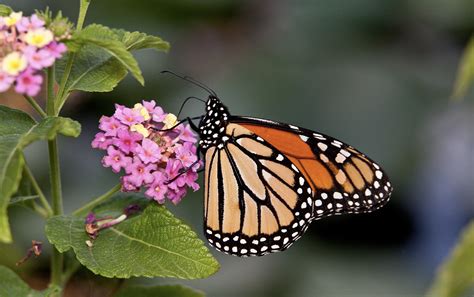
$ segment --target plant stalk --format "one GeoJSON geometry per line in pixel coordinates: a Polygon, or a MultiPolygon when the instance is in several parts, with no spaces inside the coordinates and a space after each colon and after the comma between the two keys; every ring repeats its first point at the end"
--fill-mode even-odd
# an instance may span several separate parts
{"type": "Polygon", "coordinates": [[[38,103],[30,96],[25,95],[24,97],[27,101],[36,111],[42,118],[45,118],[47,115],[38,103]]]}
{"type": "Polygon", "coordinates": [[[55,69],[54,65],[47,69],[47,100],[46,109],[47,115],[52,116],[56,115],[55,114],[55,110],[54,93],[55,73],[55,69]]]}
{"type": "Polygon", "coordinates": [[[116,193],[121,190],[121,184],[117,184],[107,192],[102,195],[97,197],[86,204],[72,213],[74,216],[78,216],[85,215],[85,214],[96,206],[105,201],[115,194],[116,193]]]}
{"type": "Polygon", "coordinates": [[[58,98],[57,103],[56,109],[57,109],[59,113],[63,106],[65,102],[68,95],[65,90],[66,86],[75,58],[75,53],[69,53],[64,72],[60,82],[60,84],[57,97],[58,98]]]}
{"type": "MultiPolygon", "coordinates": [[[[48,141],[49,162],[50,172],[51,193],[52,197],[52,215],[60,215],[63,213],[61,184],[60,171],[58,147],[56,138],[48,141]]],[[[61,279],[63,267],[63,256],[57,249],[53,248],[51,260],[51,284],[57,286],[61,286],[61,279]]],[[[47,116],[55,116],[56,111],[55,110],[54,77],[54,67],[49,67],[47,73],[48,80],[47,91],[48,96],[47,101],[47,116]]]]}
{"type": "Polygon", "coordinates": [[[90,5],[91,0],[81,0],[80,3],[80,9],[77,23],[76,27],[76,31],[78,31],[82,30],[85,19],[89,5],[90,5]]]}
{"type": "MultiPolygon", "coordinates": [[[[52,198],[52,203],[53,215],[61,215],[63,212],[62,200],[61,183],[60,177],[59,156],[58,152],[57,139],[55,139],[48,141],[49,158],[50,166],[50,175],[52,198]]],[[[52,256],[51,261],[51,285],[61,286],[61,279],[63,264],[63,256],[57,249],[53,248],[52,256]]]]}
{"type": "MultiPolygon", "coordinates": [[[[67,60],[65,69],[62,77],[60,83],[58,94],[58,99],[56,103],[56,109],[58,113],[62,108],[67,98],[66,84],[69,78],[70,73],[72,69],[76,55],[75,53],[70,53],[67,60]]],[[[80,0],[80,9],[76,27],[76,33],[81,31],[83,27],[88,8],[90,4],[91,0],[80,0]]]]}
{"type": "Polygon", "coordinates": [[[52,215],[53,211],[49,203],[40,187],[35,178],[30,168],[26,164],[25,168],[25,172],[29,179],[38,196],[41,203],[46,211],[46,216],[48,217],[52,215]]]}

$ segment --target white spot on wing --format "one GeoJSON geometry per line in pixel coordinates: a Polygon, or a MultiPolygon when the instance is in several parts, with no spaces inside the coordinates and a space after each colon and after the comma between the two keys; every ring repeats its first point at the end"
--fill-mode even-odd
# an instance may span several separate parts
{"type": "Polygon", "coordinates": [[[347,151],[343,149],[342,150],[341,148],[340,153],[346,157],[349,157],[351,154],[347,151]]]}
{"type": "Polygon", "coordinates": [[[308,137],[304,135],[299,135],[299,136],[305,143],[308,139],[308,137]]]}
{"type": "Polygon", "coordinates": [[[335,162],[342,163],[347,159],[342,154],[338,153],[335,160],[337,161],[335,162]]]}

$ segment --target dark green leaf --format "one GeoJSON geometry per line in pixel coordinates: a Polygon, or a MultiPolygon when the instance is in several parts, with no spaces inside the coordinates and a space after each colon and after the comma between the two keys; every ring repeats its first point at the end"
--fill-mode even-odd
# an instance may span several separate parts
{"type": "Polygon", "coordinates": [[[0,16],[7,16],[11,14],[12,10],[10,7],[2,4],[0,4],[0,16]]]}
{"type": "Polygon", "coordinates": [[[165,285],[161,286],[146,287],[142,286],[132,286],[124,288],[119,291],[115,297],[203,297],[206,295],[203,293],[183,286],[177,285],[165,285]]]}
{"type": "Polygon", "coordinates": [[[44,291],[37,291],[32,289],[16,274],[8,268],[4,266],[0,266],[0,296],[5,297],[45,297],[50,296],[54,293],[59,292],[58,288],[50,288],[44,291]]]}
{"type": "Polygon", "coordinates": [[[40,198],[36,194],[34,189],[28,176],[26,172],[25,174],[26,168],[23,171],[21,180],[19,184],[17,192],[10,198],[9,206],[23,206],[31,209],[35,209],[34,200],[40,198]]]}
{"type": "Polygon", "coordinates": [[[114,30],[120,40],[125,44],[126,48],[130,51],[144,49],[154,49],[158,51],[162,51],[167,52],[170,47],[169,43],[163,40],[159,37],[150,35],[140,32],[134,31],[136,32],[128,32],[124,30],[114,30]]]}
{"type": "Polygon", "coordinates": [[[7,209],[10,198],[17,190],[21,177],[22,170],[24,165],[24,160],[22,154],[18,149],[21,138],[23,134],[28,132],[33,126],[35,122],[29,115],[23,112],[6,107],[0,105],[0,118],[2,119],[0,123],[0,242],[10,243],[12,240],[7,213],[7,209]]]}
{"type": "Polygon", "coordinates": [[[22,153],[17,149],[18,145],[18,138],[14,136],[11,135],[7,136],[0,136],[0,242],[8,243],[12,242],[12,238],[9,225],[7,213],[7,208],[11,197],[17,190],[24,164],[24,159],[22,153]]]}
{"type": "Polygon", "coordinates": [[[474,221],[472,221],[464,231],[459,241],[450,256],[442,265],[439,270],[436,278],[427,297],[460,297],[474,287],[474,221]]]}
{"type": "MultiPolygon", "coordinates": [[[[108,92],[113,90],[117,85],[127,74],[127,68],[119,61],[101,48],[94,45],[85,45],[76,53],[75,62],[73,65],[69,78],[66,85],[66,91],[78,90],[88,92],[108,92]]],[[[57,64],[58,77],[62,76],[67,59],[67,58],[60,60],[57,64]]]]}
{"type": "Polygon", "coordinates": [[[214,274],[219,269],[219,265],[202,242],[190,228],[172,215],[165,207],[152,203],[145,199],[132,196],[120,196],[108,203],[95,209],[96,215],[102,216],[109,215],[118,216],[127,205],[136,204],[147,205],[141,215],[136,215],[113,227],[102,231],[94,241],[92,248],[86,245],[87,236],[84,227],[84,218],[79,218],[68,216],[57,216],[47,220],[46,231],[48,239],[61,253],[73,248],[77,258],[82,264],[95,273],[107,277],[128,278],[134,276],[157,277],[172,277],[189,279],[204,278],[214,274]]]}
{"type": "MultiPolygon", "coordinates": [[[[69,50],[74,51],[75,59],[69,79],[66,85],[66,93],[75,90],[79,90],[89,92],[108,92],[113,90],[117,85],[126,75],[129,69],[134,75],[132,69],[139,70],[138,65],[131,54],[125,54],[123,50],[130,51],[149,48],[161,51],[168,51],[169,47],[169,43],[156,36],[153,36],[138,32],[128,32],[124,30],[113,29],[100,25],[94,24],[87,27],[75,36],[68,44],[69,50]],[[108,47],[103,43],[109,43],[115,47],[122,49],[114,53],[114,49],[108,47]],[[122,59],[120,54],[124,54],[122,59]]],[[[58,77],[62,76],[67,58],[58,61],[57,65],[58,77]]]]}
{"type": "Polygon", "coordinates": [[[94,45],[102,49],[120,62],[123,66],[127,68],[140,84],[144,85],[144,79],[137,62],[131,53],[127,49],[124,44],[120,41],[115,33],[111,29],[101,25],[93,24],[88,26],[75,35],[73,40],[80,46],[89,45],[94,45]]]}
{"type": "Polygon", "coordinates": [[[464,97],[474,82],[474,36],[472,36],[464,52],[460,62],[457,77],[455,83],[452,97],[458,99],[464,97]]]}
{"type": "Polygon", "coordinates": [[[25,112],[0,105],[0,120],[1,118],[0,127],[0,136],[12,135],[17,134],[22,134],[28,131],[36,122],[27,114],[25,112]]]}
{"type": "Polygon", "coordinates": [[[8,243],[12,241],[8,220],[7,209],[11,197],[18,189],[22,174],[24,163],[24,159],[22,153],[23,148],[35,141],[40,140],[52,139],[59,133],[68,136],[78,137],[80,130],[80,124],[68,118],[55,117],[51,117],[44,119],[38,124],[27,114],[21,111],[12,109],[4,106],[0,106],[0,117],[2,120],[0,123],[0,241],[8,243]]]}

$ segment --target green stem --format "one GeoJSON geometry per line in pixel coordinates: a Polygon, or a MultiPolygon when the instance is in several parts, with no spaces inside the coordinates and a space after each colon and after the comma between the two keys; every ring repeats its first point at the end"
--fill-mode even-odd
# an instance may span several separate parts
{"type": "MultiPolygon", "coordinates": [[[[50,166],[50,174],[52,197],[52,203],[53,215],[61,215],[63,212],[62,202],[61,181],[60,177],[59,156],[58,152],[57,139],[55,139],[48,141],[48,145],[50,166]]],[[[51,268],[51,281],[52,285],[60,286],[61,282],[61,278],[63,265],[63,257],[61,253],[55,249],[53,249],[51,268]]]]}
{"type": "Polygon", "coordinates": [[[30,168],[27,165],[24,167],[25,169],[26,174],[31,182],[32,185],[36,192],[39,197],[41,203],[46,211],[47,218],[53,214],[53,211],[43,192],[39,186],[30,168]]]}
{"type": "MultiPolygon", "coordinates": [[[[52,197],[52,215],[60,215],[63,213],[60,169],[58,147],[56,138],[48,141],[49,162],[50,172],[51,193],[52,197]]],[[[61,279],[63,268],[63,256],[57,249],[53,248],[51,260],[51,284],[57,286],[61,286],[61,279]]],[[[56,112],[55,108],[54,79],[54,67],[50,67],[47,72],[48,79],[47,92],[48,96],[47,101],[47,112],[48,116],[54,116],[56,112]]]]}
{"type": "MultiPolygon", "coordinates": [[[[53,215],[61,215],[63,212],[63,207],[60,172],[58,147],[56,138],[48,141],[48,145],[50,169],[50,173],[52,200],[52,205],[53,215]]],[[[57,95],[54,94],[54,69],[52,66],[48,71],[48,90],[47,113],[50,116],[59,115],[61,109],[65,101],[67,96],[65,88],[74,62],[75,56],[74,54],[70,54],[67,63],[66,68],[61,79],[59,89],[57,95]]],[[[51,260],[51,285],[56,286],[62,286],[63,260],[64,262],[63,255],[56,249],[54,247],[51,260]]],[[[80,0],[80,9],[76,29],[77,33],[82,29],[89,4],[91,0],[80,0]]]]}
{"type": "Polygon", "coordinates": [[[67,81],[68,81],[71,70],[74,63],[75,57],[75,53],[69,53],[64,72],[60,82],[60,84],[58,92],[58,98],[56,108],[59,114],[59,112],[62,108],[68,95],[65,90],[67,81]]]}
{"type": "Polygon", "coordinates": [[[55,74],[55,70],[54,65],[52,67],[48,68],[47,73],[47,99],[48,97],[46,109],[47,107],[47,114],[51,116],[55,115],[55,111],[54,92],[55,74]]]}
{"type": "MultiPolygon", "coordinates": [[[[56,108],[58,112],[61,110],[66,100],[68,95],[66,90],[66,86],[76,55],[75,53],[70,53],[67,60],[65,69],[62,77],[60,83],[58,94],[58,99],[56,103],[56,108]]],[[[80,0],[80,9],[76,27],[76,33],[81,31],[83,27],[88,8],[91,0],[80,0]]]]}
{"type": "Polygon", "coordinates": [[[84,22],[87,12],[88,8],[90,4],[91,0],[81,0],[80,3],[80,9],[77,23],[76,27],[76,31],[78,31],[82,30],[84,22]]]}
{"type": "Polygon", "coordinates": [[[70,279],[81,266],[80,262],[78,260],[74,259],[73,258],[73,263],[69,263],[69,264],[65,270],[62,277],[62,282],[65,286],[67,284],[70,279]]]}
{"type": "Polygon", "coordinates": [[[75,216],[80,216],[85,214],[99,204],[107,200],[121,189],[121,184],[117,184],[111,189],[107,192],[102,195],[97,197],[86,204],[72,213],[75,216]]]}
{"type": "Polygon", "coordinates": [[[28,102],[38,113],[43,118],[47,116],[47,115],[38,103],[32,97],[25,95],[24,97],[28,102]]]}
{"type": "Polygon", "coordinates": [[[33,203],[33,210],[39,214],[39,215],[45,219],[48,219],[49,216],[48,211],[44,208],[40,206],[35,203],[33,203]]]}

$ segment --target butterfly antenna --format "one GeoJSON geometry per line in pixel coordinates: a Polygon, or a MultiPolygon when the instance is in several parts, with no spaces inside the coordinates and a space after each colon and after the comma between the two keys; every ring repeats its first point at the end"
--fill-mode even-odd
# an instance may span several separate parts
{"type": "Polygon", "coordinates": [[[194,99],[200,101],[204,103],[206,103],[206,101],[202,99],[192,96],[191,97],[187,97],[182,104],[180,108],[177,116],[178,119],[185,105],[189,100],[194,99]]]}
{"type": "Polygon", "coordinates": [[[186,81],[195,85],[203,89],[209,93],[210,94],[217,97],[217,94],[212,89],[208,87],[204,84],[188,76],[182,76],[177,74],[173,72],[168,70],[161,71],[162,74],[170,74],[175,76],[186,81]]]}

